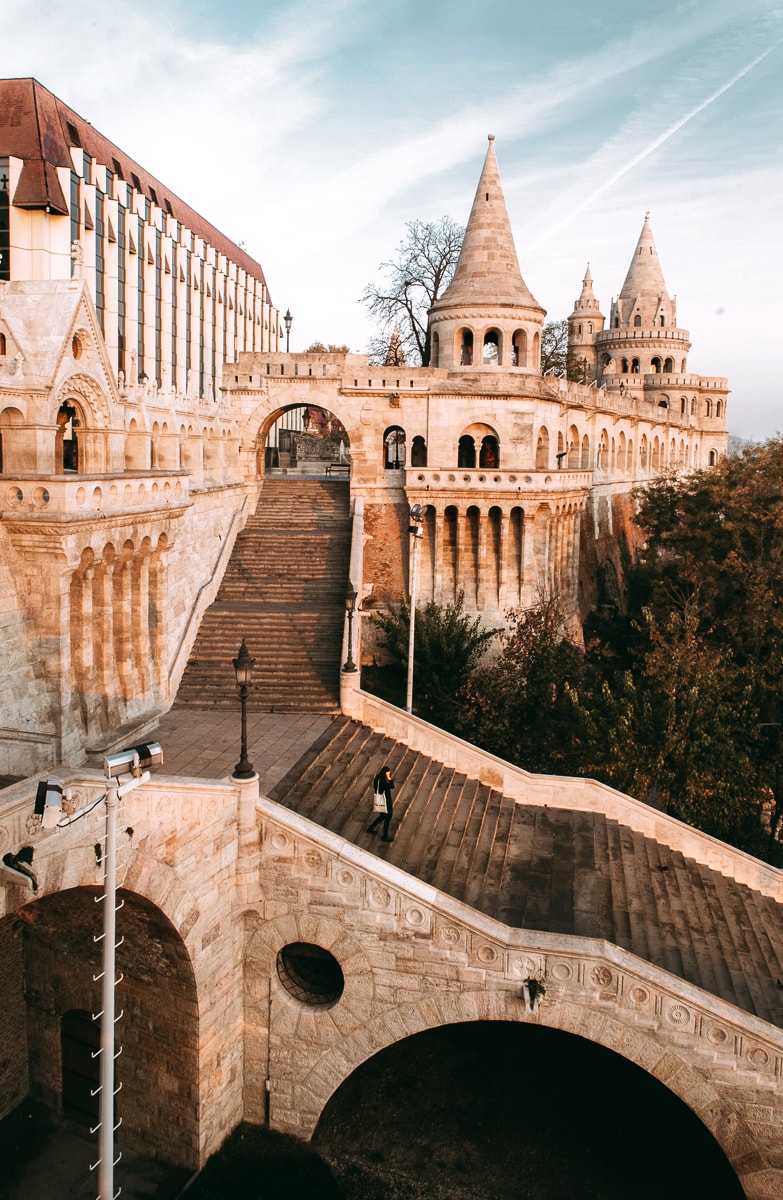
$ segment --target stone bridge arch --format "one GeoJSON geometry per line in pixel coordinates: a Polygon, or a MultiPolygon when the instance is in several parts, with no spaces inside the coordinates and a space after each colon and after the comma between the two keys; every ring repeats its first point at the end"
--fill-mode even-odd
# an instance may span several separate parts
{"type": "MultiPolygon", "coordinates": [[[[757,1099],[745,1103],[722,1088],[688,1051],[595,1005],[569,1002],[566,997],[545,1001],[535,1014],[525,1012],[518,988],[438,987],[439,973],[430,974],[412,949],[409,971],[401,976],[376,967],[360,930],[302,911],[262,924],[255,915],[246,918],[254,929],[249,938],[244,966],[246,1047],[245,1117],[310,1139],[328,1102],[347,1079],[379,1052],[417,1033],[463,1022],[528,1022],[574,1035],[613,1052],[655,1078],[688,1107],[717,1142],[750,1200],[771,1200],[779,1195],[778,1147],[773,1137],[765,1144],[752,1118],[757,1099]],[[312,1008],[288,996],[276,973],[277,954],[286,944],[298,941],[312,942],[335,955],[345,975],[345,990],[339,1002],[324,1010],[312,1008]],[[269,1074],[269,1095],[263,1095],[267,1070],[269,1074]]],[[[345,888],[354,887],[354,867],[338,867],[345,888]]],[[[367,880],[369,889],[383,886],[367,880]]]]}
{"type": "Polygon", "coordinates": [[[352,1073],[327,1102],[311,1140],[320,1152],[339,1160],[344,1153],[373,1162],[378,1149],[386,1151],[395,1168],[403,1172],[426,1163],[428,1183],[447,1187],[457,1177],[468,1187],[479,1179],[487,1194],[516,1198],[520,1183],[533,1164],[539,1185],[547,1194],[570,1195],[577,1176],[582,1184],[574,1190],[581,1194],[665,1195],[678,1198],[712,1195],[739,1200],[744,1192],[724,1153],[701,1119],[652,1074],[589,1040],[532,1020],[454,1022],[410,1036],[375,1054],[352,1073]]]}

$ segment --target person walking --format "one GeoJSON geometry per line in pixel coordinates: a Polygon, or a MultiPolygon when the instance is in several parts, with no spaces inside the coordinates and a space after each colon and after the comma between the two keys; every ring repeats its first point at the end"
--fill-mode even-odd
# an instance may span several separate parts
{"type": "Polygon", "coordinates": [[[392,792],[395,785],[389,766],[384,766],[375,776],[373,780],[373,794],[380,793],[385,796],[386,804],[386,812],[377,814],[372,822],[368,827],[367,832],[371,834],[377,833],[378,826],[382,821],[383,825],[381,840],[385,842],[393,842],[393,837],[388,834],[393,813],[392,792]]]}

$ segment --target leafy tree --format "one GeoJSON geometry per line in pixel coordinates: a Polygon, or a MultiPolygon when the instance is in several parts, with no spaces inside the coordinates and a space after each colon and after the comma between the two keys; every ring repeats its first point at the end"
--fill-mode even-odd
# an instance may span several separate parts
{"type": "MultiPolygon", "coordinates": [[[[464,593],[460,592],[455,602],[443,605],[430,601],[416,608],[413,693],[416,713],[447,728],[452,729],[460,692],[490,643],[496,637],[495,630],[482,628],[480,618],[464,613],[464,593]]],[[[405,600],[375,615],[383,643],[396,663],[399,674],[406,675],[409,645],[410,609],[405,600]]]]}
{"type": "Polygon", "coordinates": [[[499,658],[480,667],[466,684],[457,731],[492,752],[533,772],[576,773],[585,757],[586,711],[579,706],[578,692],[587,682],[587,666],[582,651],[567,638],[561,608],[555,599],[544,599],[531,609],[507,613],[509,628],[500,635],[502,646],[499,658]]]}
{"type": "Polygon", "coordinates": [[[350,353],[350,347],[346,344],[325,344],[318,340],[314,340],[307,348],[305,353],[350,353]]]}
{"type": "Polygon", "coordinates": [[[380,284],[367,284],[360,298],[379,325],[380,333],[371,346],[371,355],[376,362],[383,364],[396,327],[402,353],[408,363],[428,366],[430,362],[430,344],[427,315],[429,309],[444,292],[453,274],[464,237],[464,228],[445,216],[436,222],[411,221],[406,225],[407,235],[400,244],[395,257],[379,265],[384,277],[380,284]]]}
{"type": "Polygon", "coordinates": [[[592,762],[586,762],[583,770],[640,799],[653,801],[684,821],[743,848],[758,852],[762,842],[761,797],[752,751],[759,719],[746,673],[735,664],[730,649],[712,644],[708,631],[702,632],[697,597],[690,597],[679,610],[673,608],[660,626],[649,608],[642,616],[649,647],[634,670],[621,671],[613,682],[606,681],[593,709],[592,762]]]}
{"type": "MultiPolygon", "coordinates": [[[[704,788],[711,790],[713,801],[699,800],[684,766],[673,772],[669,805],[693,822],[757,853],[759,805],[765,803],[770,842],[776,841],[783,813],[783,440],[775,438],[762,445],[749,445],[706,471],[664,474],[636,493],[639,520],[647,540],[631,573],[629,593],[637,598],[636,627],[640,634],[633,646],[637,691],[656,696],[655,674],[686,658],[703,673],[691,682],[703,699],[700,732],[703,747],[710,743],[703,727],[712,714],[720,714],[721,730],[713,739],[715,762],[723,776],[723,786],[713,786],[706,759],[703,772],[704,788]],[[730,818],[726,807],[739,802],[737,787],[744,792],[742,819],[738,808],[730,818]],[[730,804],[725,789],[735,788],[730,804]]],[[[672,748],[659,721],[657,728],[662,745],[672,748]]],[[[639,788],[641,784],[618,780],[618,786],[639,788]]]]}

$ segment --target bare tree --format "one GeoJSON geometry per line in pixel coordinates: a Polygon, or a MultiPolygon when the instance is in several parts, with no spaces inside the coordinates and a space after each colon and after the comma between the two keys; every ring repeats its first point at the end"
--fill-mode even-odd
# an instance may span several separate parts
{"type": "Polygon", "coordinates": [[[587,360],[578,360],[568,346],[568,320],[562,319],[545,323],[542,328],[541,345],[541,374],[552,374],[568,378],[573,381],[585,383],[589,382],[587,360]]]}
{"type": "Polygon", "coordinates": [[[395,258],[379,265],[384,277],[380,284],[367,284],[360,298],[379,325],[379,335],[371,343],[370,354],[374,361],[384,363],[396,328],[399,334],[395,358],[402,354],[407,363],[426,366],[430,364],[430,343],[427,322],[428,310],[444,292],[451,278],[458,259],[464,235],[464,228],[445,216],[436,222],[413,221],[406,224],[407,236],[400,244],[395,258]]]}

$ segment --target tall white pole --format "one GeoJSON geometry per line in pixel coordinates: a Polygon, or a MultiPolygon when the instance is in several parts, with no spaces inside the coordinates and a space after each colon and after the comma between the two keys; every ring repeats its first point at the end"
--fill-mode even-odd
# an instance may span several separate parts
{"type": "Polygon", "coordinates": [[[418,584],[418,546],[422,531],[419,525],[411,525],[412,547],[411,584],[409,620],[409,637],[406,698],[406,712],[412,713],[415,632],[415,619],[418,584]]]}
{"type": "Polygon", "coordinates": [[[106,828],[103,933],[103,956],[99,1115],[99,1200],[114,1200],[114,1085],[115,1023],[115,958],[116,936],[116,822],[118,798],[116,780],[107,780],[108,789],[106,797],[106,828]]]}

